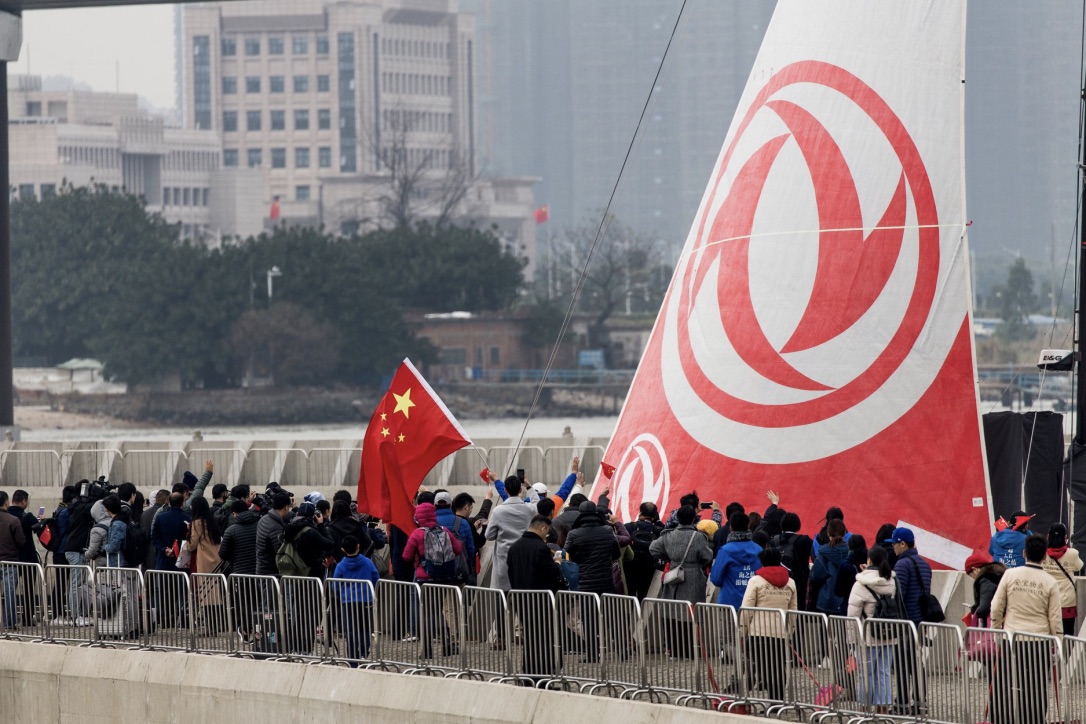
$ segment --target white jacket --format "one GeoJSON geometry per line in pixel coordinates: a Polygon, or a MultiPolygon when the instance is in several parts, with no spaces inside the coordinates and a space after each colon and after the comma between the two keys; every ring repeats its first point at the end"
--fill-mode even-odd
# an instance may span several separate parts
{"type": "MultiPolygon", "coordinates": [[[[847,616],[862,620],[868,619],[874,614],[877,602],[877,596],[895,596],[897,588],[896,577],[892,572],[890,579],[883,578],[876,568],[867,568],[859,573],[850,593],[847,610],[847,616]]],[[[869,634],[866,641],[870,645],[888,645],[896,642],[896,638],[874,638],[869,634]]]]}

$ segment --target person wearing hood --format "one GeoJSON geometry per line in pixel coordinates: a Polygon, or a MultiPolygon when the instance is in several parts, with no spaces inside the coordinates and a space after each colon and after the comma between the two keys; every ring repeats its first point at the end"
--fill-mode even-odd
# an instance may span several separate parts
{"type": "Polygon", "coordinates": [[[719,590],[717,603],[731,606],[737,610],[742,606],[743,597],[750,579],[760,566],[758,555],[763,548],[753,542],[749,526],[749,518],[745,513],[735,512],[729,519],[730,533],[725,544],[717,552],[710,575],[710,580],[719,590]]]}
{"type": "Polygon", "coordinates": [[[1009,569],[1025,565],[1024,550],[1025,539],[1031,534],[1028,528],[1030,519],[1034,517],[1020,510],[1014,513],[1009,521],[1002,518],[996,521],[997,531],[992,537],[988,551],[994,561],[1002,563],[1009,569]]]}
{"type": "Polygon", "coordinates": [[[1049,530],[1047,553],[1041,566],[1055,579],[1060,592],[1063,629],[1065,635],[1074,636],[1077,617],[1077,596],[1074,578],[1082,571],[1083,563],[1077,550],[1068,546],[1066,526],[1061,523],[1053,523],[1049,530]]]}
{"type": "Polygon", "coordinates": [[[106,560],[104,548],[108,540],[112,517],[105,507],[104,498],[95,502],[91,508],[91,516],[94,520],[94,524],[90,531],[87,547],[83,556],[89,565],[92,561],[97,566],[106,566],[106,560]]]}
{"type": "Polygon", "coordinates": [[[829,615],[844,615],[847,605],[847,595],[837,594],[837,582],[842,566],[846,563],[849,552],[846,541],[848,536],[843,520],[834,517],[827,524],[825,531],[826,535],[825,542],[820,545],[810,574],[811,596],[814,602],[814,610],[829,615]]]}
{"type": "MultiPolygon", "coordinates": [[[[402,556],[403,560],[414,565],[415,571],[415,581],[420,584],[434,583],[447,584],[452,580],[436,580],[432,578],[426,566],[426,538],[430,530],[436,529],[447,538],[455,557],[463,552],[463,545],[458,536],[448,529],[439,525],[434,504],[428,502],[417,505],[414,514],[414,521],[418,526],[408,537],[402,556]]],[[[425,607],[419,634],[422,644],[422,658],[431,658],[433,654],[432,646],[434,638],[440,637],[442,642],[442,656],[456,655],[457,650],[447,623],[444,617],[444,605],[430,605],[425,607]]]]}
{"type": "Polygon", "coordinates": [[[338,602],[338,606],[333,607],[333,615],[338,615],[338,629],[344,632],[348,657],[352,667],[358,667],[357,661],[368,658],[373,618],[373,590],[380,578],[376,566],[362,553],[360,540],[347,534],[342,540],[340,559],[334,571],[334,582],[330,584],[330,592],[338,602]]]}
{"type": "MultiPolygon", "coordinates": [[[[874,614],[880,597],[897,597],[896,580],[885,549],[875,545],[868,552],[867,564],[856,576],[848,599],[847,616],[864,620],[871,618],[874,614]]],[[[891,671],[895,640],[884,636],[878,637],[872,634],[872,629],[868,627],[866,642],[866,674],[860,700],[866,705],[875,707],[877,713],[887,713],[892,702],[891,671]]]]}
{"type": "MultiPolygon", "coordinates": [[[[745,630],[755,679],[765,687],[769,698],[778,701],[783,700],[786,680],[786,667],[790,660],[788,654],[788,628],[783,615],[761,610],[741,612],[741,630],[745,630]]],[[[782,565],[780,550],[773,548],[766,548],[757,555],[761,566],[748,583],[742,601],[742,608],[774,609],[784,612],[797,610],[797,592],[795,583],[790,577],[788,569],[782,565]]]]}
{"type": "MultiPolygon", "coordinates": [[[[578,592],[605,594],[614,593],[614,579],[612,573],[612,562],[618,560],[620,555],[620,544],[612,523],[606,519],[591,500],[580,503],[578,516],[566,538],[565,550],[569,557],[579,568],[578,592]]],[[[586,649],[586,662],[597,662],[599,655],[599,642],[597,628],[598,618],[594,609],[586,603],[581,615],[586,649]]]]}
{"type": "Polygon", "coordinates": [[[1001,563],[995,562],[983,554],[973,553],[966,560],[964,570],[973,580],[973,603],[970,608],[970,612],[976,619],[975,625],[984,628],[988,627],[990,623],[992,602],[1000,581],[1007,568],[1001,563]]]}

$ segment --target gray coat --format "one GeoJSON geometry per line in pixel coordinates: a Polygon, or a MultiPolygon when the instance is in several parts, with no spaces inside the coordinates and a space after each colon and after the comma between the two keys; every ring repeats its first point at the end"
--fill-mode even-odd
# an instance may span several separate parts
{"type": "Polygon", "coordinates": [[[485,536],[488,541],[496,541],[492,559],[491,588],[498,589],[508,592],[511,588],[507,565],[508,549],[516,542],[520,540],[536,513],[536,504],[526,503],[514,495],[493,508],[486,529],[485,536]]]}
{"type": "Polygon", "coordinates": [[[671,562],[672,568],[680,563],[684,563],[684,581],[676,585],[664,586],[660,594],[662,599],[687,600],[694,604],[705,601],[707,580],[704,568],[713,562],[712,549],[706,537],[692,525],[686,525],[666,530],[650,545],[650,555],[671,562]],[[689,543],[689,551],[682,558],[689,543]],[[691,544],[691,535],[695,536],[691,544]]]}

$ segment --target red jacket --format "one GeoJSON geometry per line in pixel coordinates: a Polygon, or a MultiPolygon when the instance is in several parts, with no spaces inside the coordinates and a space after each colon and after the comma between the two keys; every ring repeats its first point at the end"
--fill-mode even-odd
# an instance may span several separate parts
{"type": "MultiPolygon", "coordinates": [[[[436,511],[435,507],[429,503],[424,503],[416,507],[414,518],[416,523],[419,527],[410,534],[402,556],[404,560],[415,564],[415,581],[420,582],[425,582],[430,580],[421,564],[425,552],[424,543],[427,529],[437,526],[436,511]]],[[[462,551],[462,544],[455,534],[443,527],[445,534],[449,537],[454,553],[459,556],[462,551]]]]}

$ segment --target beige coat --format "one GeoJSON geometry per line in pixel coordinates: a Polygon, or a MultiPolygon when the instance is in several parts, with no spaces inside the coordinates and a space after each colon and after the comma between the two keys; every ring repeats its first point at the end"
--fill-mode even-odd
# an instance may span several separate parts
{"type": "MultiPolygon", "coordinates": [[[[797,594],[795,582],[789,579],[784,587],[777,587],[759,575],[754,575],[749,581],[742,602],[742,608],[778,609],[784,612],[797,609],[797,594]]],[[[786,638],[788,634],[784,616],[769,612],[754,612],[749,611],[741,613],[741,624],[749,636],[786,638]]]]}
{"type": "Polygon", "coordinates": [[[1082,568],[1082,561],[1078,552],[1073,548],[1068,548],[1064,555],[1058,561],[1047,555],[1042,563],[1042,568],[1051,575],[1056,582],[1060,593],[1061,607],[1071,607],[1077,605],[1077,596],[1072,580],[1082,568]]]}
{"type": "MultiPolygon", "coordinates": [[[[205,522],[199,519],[192,522],[189,543],[196,566],[196,572],[200,574],[211,574],[220,561],[219,552],[220,545],[213,542],[207,534],[205,522]]],[[[198,606],[218,605],[222,603],[221,590],[221,584],[209,579],[198,579],[199,583],[195,589],[198,606]]]]}
{"type": "MultiPolygon", "coordinates": [[[[875,568],[868,568],[859,573],[850,593],[847,610],[847,616],[864,621],[874,614],[877,602],[876,595],[883,596],[895,596],[897,587],[896,578],[892,572],[890,579],[883,578],[875,568]]],[[[866,642],[870,645],[887,645],[896,643],[896,638],[876,638],[871,636],[869,631],[866,642]]],[[[891,629],[887,627],[882,627],[882,633],[900,632],[900,629],[891,629]]],[[[854,630],[850,627],[850,633],[854,630]]]]}
{"type": "Polygon", "coordinates": [[[1017,632],[1057,636],[1062,635],[1062,621],[1060,595],[1056,581],[1038,564],[1028,563],[1024,566],[1009,569],[1003,576],[996,591],[991,608],[992,627],[1017,632]]]}

